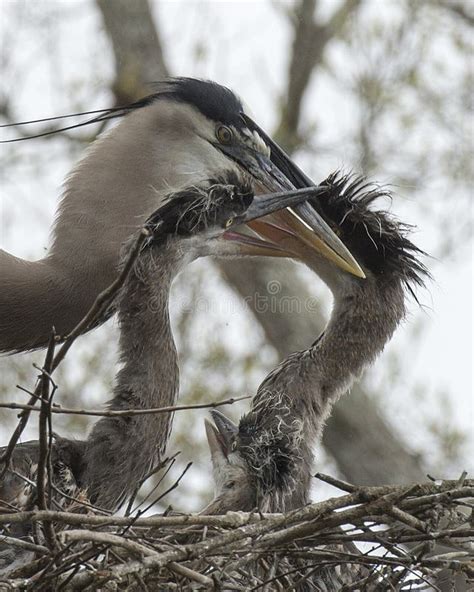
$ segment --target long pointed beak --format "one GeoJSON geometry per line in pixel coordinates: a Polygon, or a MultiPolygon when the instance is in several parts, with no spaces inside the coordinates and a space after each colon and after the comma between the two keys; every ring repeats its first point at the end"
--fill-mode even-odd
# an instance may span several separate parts
{"type": "Polygon", "coordinates": [[[366,278],[365,274],[356,260],[335,233],[319,214],[306,201],[290,209],[284,210],[269,217],[265,220],[261,220],[259,225],[257,219],[248,225],[266,239],[275,240],[275,233],[270,234],[267,222],[275,222],[293,236],[293,240],[288,242],[286,249],[303,259],[305,250],[302,246],[301,242],[315,250],[338,267],[360,278],[366,278]],[[293,245],[298,238],[300,244],[293,245]]]}
{"type": "Polygon", "coordinates": [[[287,208],[293,208],[312,198],[327,192],[326,187],[322,186],[310,187],[267,194],[256,196],[253,201],[244,214],[233,220],[233,224],[244,224],[287,208]]]}
{"type": "Polygon", "coordinates": [[[210,413],[218,431],[224,439],[228,447],[230,448],[232,444],[233,440],[238,433],[238,426],[222,413],[214,408],[210,413]]]}
{"type": "MultiPolygon", "coordinates": [[[[256,222],[249,221],[249,227],[256,230],[258,225],[258,234],[265,239],[271,239],[265,228],[265,222],[281,225],[297,239],[307,245],[310,249],[315,250],[342,269],[358,277],[365,278],[365,274],[353,256],[343,243],[318,212],[304,200],[292,206],[287,206],[285,210],[256,222]]],[[[238,145],[219,145],[219,149],[237,163],[257,181],[257,190],[262,193],[270,191],[292,191],[296,188],[316,188],[314,184],[297,166],[280,147],[276,144],[247,116],[242,115],[249,128],[256,130],[270,148],[271,156],[267,157],[262,153],[246,149],[238,145]]],[[[281,253],[285,255],[297,255],[304,259],[301,249],[297,249],[298,253],[282,248],[281,253]]]]}
{"type": "MultiPolygon", "coordinates": [[[[334,232],[324,220],[307,202],[308,199],[314,198],[325,193],[327,189],[322,185],[258,196],[252,203],[245,213],[239,219],[235,219],[236,224],[247,224],[265,238],[270,238],[266,228],[265,219],[256,224],[252,222],[276,213],[275,219],[280,219],[287,228],[294,231],[293,236],[319,251],[325,257],[346,271],[364,279],[365,274],[350,252],[338,238],[334,232]]],[[[300,255],[299,249],[292,254],[300,255]]],[[[277,245],[279,241],[275,242],[273,233],[273,243],[277,245]]]]}
{"type": "Polygon", "coordinates": [[[217,429],[212,422],[205,418],[204,418],[206,435],[211,456],[216,463],[222,457],[226,457],[228,453],[227,449],[217,429]]]}
{"type": "Polygon", "coordinates": [[[211,410],[211,414],[214,424],[205,419],[206,434],[211,452],[212,457],[217,457],[222,453],[226,458],[231,452],[234,439],[238,432],[238,426],[235,424],[223,414],[216,410],[211,410]]]}

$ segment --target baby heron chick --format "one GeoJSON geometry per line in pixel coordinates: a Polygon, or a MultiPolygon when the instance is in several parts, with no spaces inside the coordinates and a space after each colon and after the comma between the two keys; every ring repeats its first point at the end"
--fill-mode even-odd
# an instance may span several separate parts
{"type": "MultiPolygon", "coordinates": [[[[219,411],[211,411],[215,424],[206,421],[206,431],[211,453],[216,489],[215,497],[204,513],[223,513],[230,510],[277,512],[287,511],[308,503],[313,462],[313,448],[318,442],[333,405],[380,353],[405,315],[407,293],[413,294],[414,286],[423,284],[427,271],[418,258],[423,253],[407,238],[408,228],[385,212],[371,209],[376,198],[388,196],[387,192],[367,184],[364,179],[335,173],[322,183],[328,188],[328,197],[310,203],[331,226],[338,229],[341,238],[360,263],[367,279],[362,279],[346,273],[318,254],[310,254],[295,241],[291,229],[282,224],[275,224],[270,232],[266,228],[266,237],[271,237],[308,263],[310,267],[329,287],[334,297],[332,314],[324,331],[309,348],[292,354],[266,377],[252,401],[250,410],[236,426],[219,411]]],[[[252,226],[258,229],[258,221],[252,226]]]]}

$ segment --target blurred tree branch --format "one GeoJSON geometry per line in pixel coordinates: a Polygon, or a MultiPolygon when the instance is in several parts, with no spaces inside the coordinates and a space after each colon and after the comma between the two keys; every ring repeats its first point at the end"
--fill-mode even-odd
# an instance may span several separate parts
{"type": "Polygon", "coordinates": [[[467,25],[474,26],[474,12],[472,9],[474,5],[469,0],[465,1],[459,0],[436,0],[437,4],[444,9],[450,12],[455,16],[463,20],[467,25]],[[469,11],[469,6],[471,7],[471,11],[469,11]]]}
{"type": "Polygon", "coordinates": [[[101,12],[105,28],[112,44],[115,61],[115,78],[112,88],[118,105],[126,104],[135,98],[151,93],[149,83],[168,77],[168,71],[166,67],[157,27],[154,22],[148,0],[115,0],[111,2],[107,0],[97,0],[97,5],[101,12]]]}
{"type": "Polygon", "coordinates": [[[318,22],[314,16],[317,0],[301,0],[296,5],[293,13],[289,13],[289,19],[292,24],[294,31],[291,59],[289,69],[287,91],[283,103],[280,121],[275,134],[276,141],[284,146],[287,151],[291,152],[301,145],[303,139],[297,134],[301,115],[302,102],[312,76],[323,61],[325,50],[329,42],[340,35],[347,21],[361,5],[362,0],[345,0],[326,23],[318,22]]]}

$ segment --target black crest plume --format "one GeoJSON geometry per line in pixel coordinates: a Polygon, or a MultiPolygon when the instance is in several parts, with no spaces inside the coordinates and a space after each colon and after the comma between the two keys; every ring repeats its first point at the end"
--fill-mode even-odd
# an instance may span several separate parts
{"type": "Polygon", "coordinates": [[[244,125],[241,116],[243,109],[242,101],[228,88],[209,80],[204,80],[182,77],[170,79],[164,83],[158,83],[158,90],[156,97],[165,97],[190,104],[197,108],[203,115],[217,122],[224,123],[238,127],[244,125]],[[159,86],[163,86],[164,90],[159,90],[159,86]]]}
{"type": "Polygon", "coordinates": [[[125,116],[131,112],[149,105],[155,101],[165,98],[189,104],[195,107],[205,116],[215,121],[238,127],[245,125],[242,118],[243,106],[239,98],[228,88],[208,80],[203,80],[186,77],[176,77],[151,84],[155,92],[139,100],[127,105],[103,109],[93,110],[46,118],[1,125],[0,128],[14,127],[56,121],[89,115],[94,115],[90,119],[62,127],[44,130],[39,133],[12,139],[0,140],[0,143],[8,143],[49,136],[77,128],[125,116]]]}
{"type": "Polygon", "coordinates": [[[428,270],[420,260],[426,254],[409,240],[409,235],[413,227],[403,223],[386,211],[378,210],[372,207],[378,198],[391,198],[391,191],[376,184],[368,182],[365,177],[353,174],[347,174],[337,171],[326,178],[321,184],[328,187],[328,194],[318,201],[311,200],[311,204],[319,211],[338,233],[351,252],[371,271],[376,275],[399,273],[406,288],[414,297],[413,286],[424,286],[425,279],[430,277],[428,270]]]}

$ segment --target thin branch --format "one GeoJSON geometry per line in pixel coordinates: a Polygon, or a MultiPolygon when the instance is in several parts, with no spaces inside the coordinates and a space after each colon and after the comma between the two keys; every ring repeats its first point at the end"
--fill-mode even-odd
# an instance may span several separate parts
{"type": "MultiPolygon", "coordinates": [[[[92,409],[80,409],[68,408],[55,405],[51,406],[51,413],[56,414],[63,414],[106,417],[124,417],[142,415],[168,413],[192,409],[196,409],[213,408],[225,405],[230,405],[243,400],[249,399],[250,395],[249,396],[234,397],[219,401],[206,403],[173,406],[145,409],[108,410],[92,409]]],[[[24,405],[12,402],[0,403],[0,408],[16,410],[19,409],[38,412],[41,410],[30,404],[24,405]]]]}
{"type": "Polygon", "coordinates": [[[0,543],[8,545],[40,554],[48,554],[51,550],[42,545],[38,545],[22,539],[7,536],[3,535],[0,535],[0,543]]]}
{"type": "Polygon", "coordinates": [[[50,380],[49,376],[52,361],[54,354],[54,332],[50,339],[48,347],[43,371],[40,378],[41,392],[41,400],[39,424],[39,451],[37,475],[37,493],[38,505],[40,509],[47,510],[48,506],[46,501],[45,486],[47,465],[48,445],[47,419],[49,403],[49,392],[50,380]]]}
{"type": "Polygon", "coordinates": [[[156,489],[161,484],[162,480],[166,476],[173,465],[174,465],[176,457],[181,453],[179,451],[172,456],[166,458],[148,472],[137,484],[128,502],[127,507],[125,512],[125,516],[129,516],[132,512],[136,497],[139,491],[145,482],[168,464],[168,466],[166,470],[153,489],[135,509],[135,512],[138,512],[140,507],[156,489]]]}
{"type": "Polygon", "coordinates": [[[30,399],[26,407],[19,415],[19,421],[9,441],[9,442],[0,458],[0,463],[5,464],[0,474],[0,480],[2,480],[10,467],[12,454],[13,454],[15,447],[21,436],[28,422],[32,410],[37,410],[34,406],[38,400],[38,395],[36,392],[30,399]]]}
{"type": "MultiPolygon", "coordinates": [[[[51,400],[54,393],[54,389],[50,398],[51,369],[54,356],[55,340],[54,328],[49,343],[42,372],[40,379],[41,401],[39,423],[39,450],[36,487],[36,494],[39,508],[43,510],[48,510],[48,504],[45,490],[46,480],[49,485],[49,495],[51,492],[51,465],[50,461],[51,455],[51,440],[48,433],[48,419],[50,415],[51,400]]],[[[44,529],[45,539],[49,548],[53,549],[57,546],[57,542],[53,524],[46,524],[44,529]]]]}
{"type": "Polygon", "coordinates": [[[317,479],[333,486],[345,492],[352,493],[357,490],[356,486],[335,478],[331,476],[318,472],[313,476],[317,479]]]}
{"type": "MultiPolygon", "coordinates": [[[[75,541],[98,542],[113,546],[121,547],[141,556],[146,557],[155,557],[159,555],[156,551],[139,543],[132,541],[121,536],[87,530],[73,530],[61,532],[61,538],[65,541],[75,541]]],[[[213,587],[213,583],[212,579],[184,566],[178,564],[174,562],[170,562],[167,567],[178,574],[201,584],[213,587]]]]}
{"type": "MultiPolygon", "coordinates": [[[[267,528],[287,527],[302,521],[311,521],[343,508],[354,506],[351,518],[355,518],[360,511],[360,504],[378,502],[381,510],[389,503],[398,500],[403,493],[414,487],[400,486],[382,486],[378,487],[360,487],[356,493],[346,495],[311,504],[285,514],[257,514],[253,512],[229,512],[224,516],[186,515],[180,516],[163,516],[143,517],[137,520],[129,517],[113,516],[81,515],[65,512],[43,511],[34,511],[0,514],[0,524],[46,521],[48,520],[71,525],[126,526],[132,523],[136,526],[153,527],[200,525],[222,527],[239,527],[265,523],[262,533],[267,528]]],[[[468,479],[462,488],[454,489],[456,481],[445,480],[439,485],[427,482],[418,484],[410,499],[400,502],[403,508],[412,507],[416,504],[423,505],[426,499],[432,499],[434,504],[441,502],[443,498],[452,501],[457,499],[474,497],[474,479],[468,479]]],[[[318,528],[328,528],[321,519],[318,524],[318,528]]],[[[256,531],[251,531],[252,535],[260,533],[259,527],[256,531]]]]}

